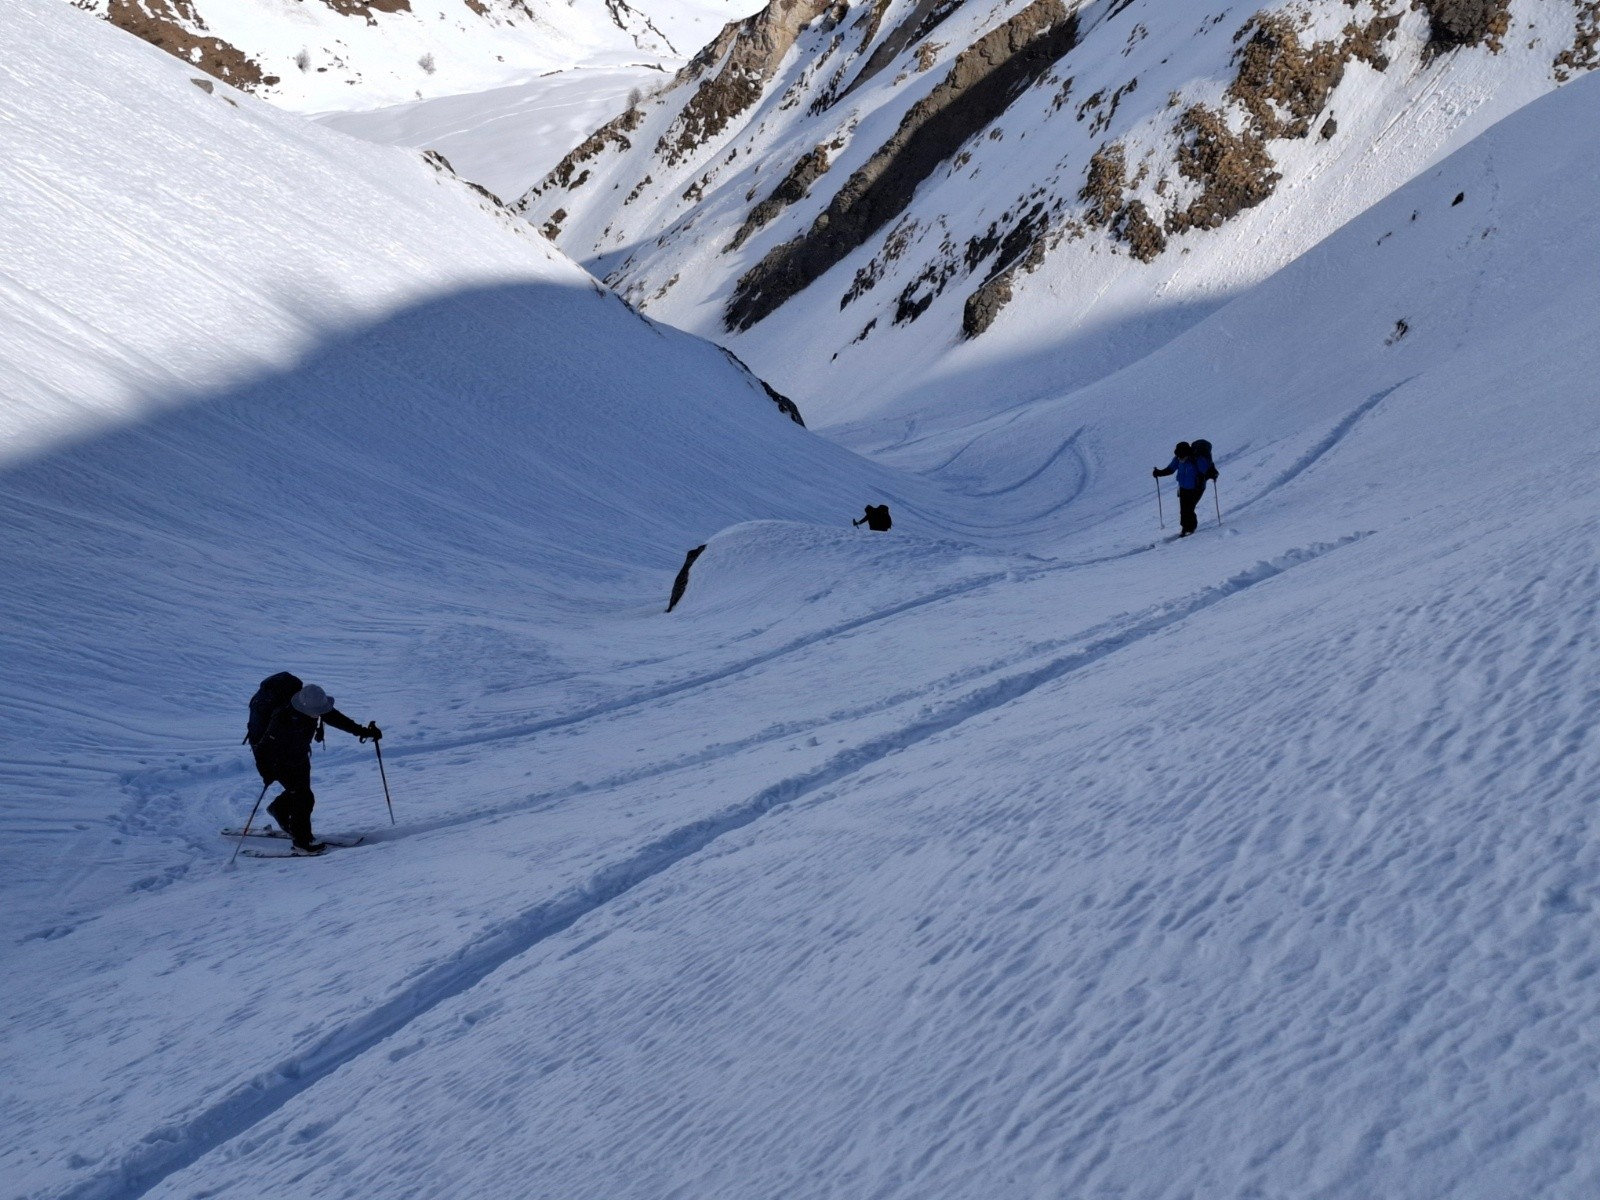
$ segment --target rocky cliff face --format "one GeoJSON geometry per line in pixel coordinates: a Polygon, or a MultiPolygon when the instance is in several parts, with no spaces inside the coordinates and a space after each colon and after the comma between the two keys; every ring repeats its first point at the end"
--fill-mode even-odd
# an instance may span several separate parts
{"type": "Polygon", "coordinates": [[[260,64],[243,50],[214,35],[194,5],[194,0],[74,0],[78,7],[100,13],[112,24],[149,42],[214,77],[246,91],[255,91],[278,83],[278,77],[264,74],[260,64]]]}
{"type": "Polygon", "coordinates": [[[864,354],[921,372],[962,343],[1020,323],[1079,333],[1133,309],[1158,315],[1119,321],[1122,333],[1077,361],[1083,372],[1106,372],[1210,310],[1222,295],[1265,276],[1438,157],[1535,96],[1596,65],[1597,0],[1271,0],[1244,9],[1222,0],[777,0],[759,15],[728,27],[671,84],[601,130],[519,203],[522,212],[652,315],[722,339],[812,412],[816,394],[854,387],[864,354]]]}

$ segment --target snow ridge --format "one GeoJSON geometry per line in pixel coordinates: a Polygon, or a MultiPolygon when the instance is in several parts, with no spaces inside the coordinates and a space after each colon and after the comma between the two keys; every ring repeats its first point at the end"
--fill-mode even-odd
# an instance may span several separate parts
{"type": "Polygon", "coordinates": [[[270,1117],[290,1101],[438,1006],[470,990],[493,972],[645,882],[684,862],[727,834],[755,823],[770,812],[839,784],[888,757],[991,712],[1050,683],[1084,669],[1258,585],[1370,536],[1359,532],[1328,543],[1312,544],[1275,557],[1073,651],[984,686],[921,719],[832,756],[819,767],[769,785],[741,804],[653,840],[625,860],[607,866],[580,887],[533,906],[460,949],[452,959],[426,971],[392,999],[245,1082],[183,1124],[154,1129],[115,1166],[58,1195],[61,1200],[137,1200],[171,1176],[270,1117]]]}

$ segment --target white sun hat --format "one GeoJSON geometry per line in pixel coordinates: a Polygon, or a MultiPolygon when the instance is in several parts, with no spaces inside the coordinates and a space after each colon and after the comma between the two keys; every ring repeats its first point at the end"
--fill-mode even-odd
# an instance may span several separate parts
{"type": "Polygon", "coordinates": [[[314,684],[307,684],[291,698],[291,704],[296,710],[308,716],[321,717],[334,708],[334,699],[326,694],[321,687],[314,684]]]}

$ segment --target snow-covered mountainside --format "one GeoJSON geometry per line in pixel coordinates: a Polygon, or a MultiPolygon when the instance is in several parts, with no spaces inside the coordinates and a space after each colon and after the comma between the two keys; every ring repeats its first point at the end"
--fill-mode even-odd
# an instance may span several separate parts
{"type": "MultiPolygon", "coordinates": [[[[1097,238],[1117,280],[1194,256],[1253,217],[1180,233],[1147,265],[1099,230],[1061,244],[981,337],[923,334],[950,294],[853,361],[861,435],[896,438],[874,465],[813,437],[717,349],[632,314],[501,209],[419,156],[357,144],[228,90],[53,0],[0,5],[0,113],[11,165],[0,177],[0,662],[0,947],[0,1179],[27,1200],[560,1197],[564,1200],[1035,1200],[1039,1199],[1589,1200],[1599,1192],[1600,844],[1591,835],[1600,746],[1600,520],[1589,485],[1599,360],[1600,75],[1581,75],[1473,138],[1440,101],[1463,144],[1277,270],[1212,293],[1152,342],[1150,297],[1124,290],[1096,328],[1055,327],[1022,303],[1052,259],[1097,238]],[[239,738],[256,681],[285,666],[326,686],[352,718],[380,722],[394,825],[372,750],[335,731],[314,757],[317,829],[367,837],[317,860],[229,862],[218,828],[246,816],[261,786],[239,738]],[[1212,439],[1221,465],[1198,536],[1172,542],[1173,491],[1148,475],[1178,437],[1212,439]],[[681,605],[661,612],[681,552],[705,542],[681,605]],[[893,506],[894,530],[872,534],[845,521],[871,500],[893,506]],[[891,428],[874,388],[922,406],[891,428]],[[1114,348],[1077,387],[1089,332],[1114,348]],[[943,390],[908,378],[916,337],[943,390]]],[[[743,348],[817,289],[813,283],[741,337],[743,348]]]]}
{"type": "MultiPolygon", "coordinates": [[[[0,179],[0,429],[7,518],[0,536],[0,636],[4,642],[5,759],[43,765],[8,794],[2,837],[12,878],[59,870],[29,832],[77,829],[119,792],[118,770],[152,734],[174,754],[217,716],[233,725],[236,694],[282,654],[323,663],[365,661],[372,633],[395,617],[429,630],[416,662],[440,667],[456,638],[502,638],[482,615],[599,604],[638,580],[661,597],[685,550],[733,520],[846,512],[885,474],[809,435],[718,348],[639,318],[515,218],[420,155],[366,146],[219,87],[132,38],[44,0],[29,0],[0,14],[12,53],[0,67],[0,110],[17,168],[0,179]]],[[[106,855],[121,833],[96,821],[79,852],[106,855]]],[[[362,666],[403,689],[408,664],[362,666]]],[[[103,873],[89,904],[109,877],[148,872],[139,860],[103,873]]]]}
{"type": "Polygon", "coordinates": [[[520,206],[565,249],[654,315],[724,341],[829,422],[882,410],[876,444],[909,421],[967,420],[974,374],[997,409],[1049,387],[1088,382],[1136,360],[1275,270],[1427,166],[1530,99],[1599,64],[1600,6],[1591,0],[1305,0],[1242,5],[1222,0],[882,0],[853,4],[801,0],[770,6],[707,46],[668,89],[638,104],[578,146],[520,206]],[[1056,350],[1043,374],[1016,376],[1011,360],[1049,342],[1056,350]],[[992,379],[982,364],[1006,364],[992,379]]]}
{"type": "Polygon", "coordinates": [[[724,21],[751,10],[743,0],[419,0],[67,0],[156,45],[212,76],[296,110],[309,111],[367,109],[427,97],[445,96],[519,82],[535,74],[580,65],[616,67],[626,63],[678,63],[709,38],[724,21]]]}

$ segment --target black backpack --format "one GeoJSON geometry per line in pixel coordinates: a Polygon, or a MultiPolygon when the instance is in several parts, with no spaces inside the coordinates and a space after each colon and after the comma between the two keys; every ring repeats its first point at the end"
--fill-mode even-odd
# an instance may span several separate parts
{"type": "Polygon", "coordinates": [[[888,531],[892,525],[892,521],[887,504],[875,506],[871,505],[866,506],[864,517],[871,531],[888,531]]]}
{"type": "Polygon", "coordinates": [[[1208,465],[1205,478],[1211,480],[1218,479],[1218,474],[1214,461],[1212,447],[1209,441],[1202,439],[1190,443],[1193,456],[1197,460],[1203,459],[1208,465]]]}
{"type": "Polygon", "coordinates": [[[262,681],[257,691],[250,700],[246,742],[253,747],[257,746],[268,732],[273,719],[304,686],[299,678],[286,671],[273,675],[262,681]]]}

